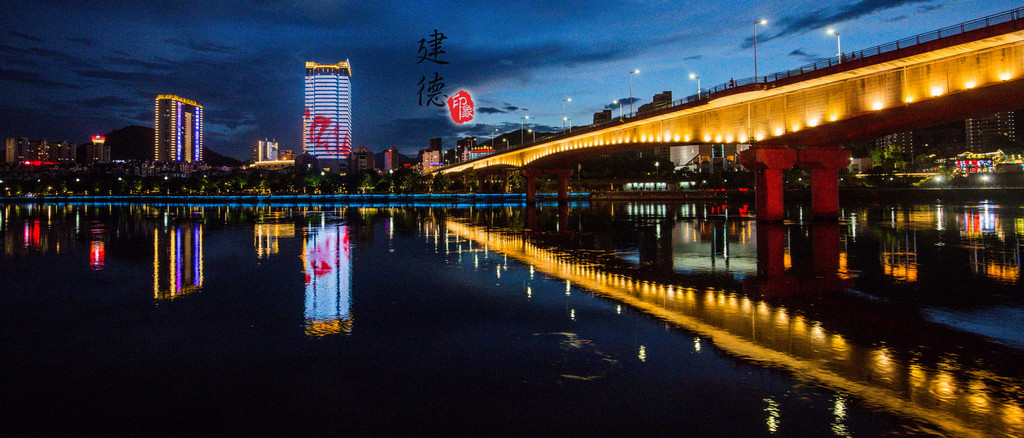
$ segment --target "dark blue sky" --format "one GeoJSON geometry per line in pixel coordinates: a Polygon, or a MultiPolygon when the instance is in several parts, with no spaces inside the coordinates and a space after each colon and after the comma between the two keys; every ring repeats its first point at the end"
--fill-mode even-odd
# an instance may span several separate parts
{"type": "Polygon", "coordinates": [[[572,97],[565,110],[575,125],[590,123],[593,113],[629,95],[628,70],[641,69],[632,79],[632,93],[642,104],[661,91],[672,90],[674,100],[696,92],[697,85],[688,74],[699,74],[703,88],[753,75],[752,22],[763,17],[770,23],[758,27],[758,67],[761,74],[785,70],[836,55],[836,37],[825,33],[831,26],[840,32],[845,53],[1021,6],[1005,0],[965,1],[863,0],[858,2],[784,1],[739,2],[719,0],[692,2],[623,0],[593,1],[420,2],[311,0],[147,1],[31,1],[9,0],[0,5],[0,138],[19,136],[86,142],[89,136],[132,124],[153,126],[153,100],[157,94],[178,94],[204,104],[207,145],[217,152],[248,159],[252,143],[261,138],[277,138],[282,148],[300,150],[304,61],[331,63],[349,59],[353,68],[353,143],[378,151],[394,145],[407,154],[425,147],[430,137],[443,137],[445,148],[453,147],[457,137],[518,129],[525,114],[529,125],[542,130],[561,126],[563,98],[572,97]],[[417,92],[419,79],[436,71],[445,78],[445,94],[468,89],[477,104],[477,117],[471,124],[455,126],[444,108],[419,106],[417,92]],[[447,66],[417,62],[418,41],[436,28],[447,36],[443,44],[447,66]]]}

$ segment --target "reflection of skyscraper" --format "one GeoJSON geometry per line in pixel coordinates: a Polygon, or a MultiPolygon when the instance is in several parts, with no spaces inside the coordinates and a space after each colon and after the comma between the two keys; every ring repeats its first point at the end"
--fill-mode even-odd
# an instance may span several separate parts
{"type": "Polygon", "coordinates": [[[203,283],[203,242],[202,227],[199,223],[179,226],[173,226],[163,231],[157,229],[154,233],[154,247],[153,276],[154,298],[159,299],[172,299],[180,296],[198,291],[203,283]]]}
{"type": "Polygon", "coordinates": [[[285,224],[275,223],[257,223],[254,229],[254,246],[256,250],[258,258],[263,259],[279,252],[278,241],[279,238],[290,238],[295,237],[295,226],[289,223],[285,224]]]}
{"type": "Polygon", "coordinates": [[[352,318],[350,314],[351,286],[351,255],[349,250],[348,227],[339,225],[324,225],[307,228],[303,246],[302,259],[305,272],[305,310],[306,334],[310,336],[322,336],[344,332],[349,333],[352,327],[352,318]]]}
{"type": "Polygon", "coordinates": [[[351,92],[351,69],[347,60],[336,64],[321,65],[314,62],[306,62],[305,91],[305,109],[303,119],[303,150],[316,158],[322,167],[330,167],[334,170],[345,169],[346,160],[351,152],[352,137],[351,92]]]}
{"type": "Polygon", "coordinates": [[[154,161],[173,161],[196,162],[202,161],[202,149],[203,145],[202,136],[203,130],[202,125],[203,115],[202,106],[197,102],[174,95],[158,95],[155,102],[155,140],[154,161]]]}

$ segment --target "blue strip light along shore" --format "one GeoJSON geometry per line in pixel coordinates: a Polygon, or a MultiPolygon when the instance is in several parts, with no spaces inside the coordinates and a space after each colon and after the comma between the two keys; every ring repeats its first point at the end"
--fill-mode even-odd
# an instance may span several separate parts
{"type": "MultiPolygon", "coordinates": [[[[40,196],[0,197],[0,203],[48,203],[126,205],[139,204],[162,205],[182,205],[197,204],[220,205],[250,205],[257,204],[291,206],[393,206],[393,205],[434,207],[443,206],[451,207],[470,206],[516,206],[525,203],[525,194],[345,194],[343,195],[278,195],[204,196],[170,195],[146,196],[114,195],[92,196],[40,196]]],[[[569,193],[570,198],[574,206],[590,199],[590,193],[569,193]]],[[[546,193],[537,195],[552,199],[557,198],[557,193],[546,193]]],[[[550,205],[558,205],[555,201],[550,205]]]]}

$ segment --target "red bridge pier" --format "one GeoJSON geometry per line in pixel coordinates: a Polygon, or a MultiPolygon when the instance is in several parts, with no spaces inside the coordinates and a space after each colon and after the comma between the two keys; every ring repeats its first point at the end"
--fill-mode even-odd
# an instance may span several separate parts
{"type": "Polygon", "coordinates": [[[553,175],[557,178],[558,198],[558,203],[566,203],[568,200],[568,180],[575,172],[571,169],[539,169],[530,168],[520,170],[526,181],[526,203],[531,205],[536,203],[536,178],[543,174],[549,174],[553,175]]]}
{"type": "Polygon", "coordinates": [[[754,146],[740,153],[741,165],[756,172],[756,215],[759,222],[775,222],[784,220],[784,204],[782,171],[797,166],[811,171],[812,212],[815,219],[837,219],[839,215],[838,198],[838,170],[849,166],[850,152],[837,147],[810,147],[800,150],[776,146],[754,146]]]}

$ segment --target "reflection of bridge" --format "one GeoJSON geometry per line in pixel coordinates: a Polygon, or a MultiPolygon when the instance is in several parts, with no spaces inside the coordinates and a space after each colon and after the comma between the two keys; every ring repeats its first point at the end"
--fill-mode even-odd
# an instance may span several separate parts
{"type": "MultiPolygon", "coordinates": [[[[787,370],[795,375],[859,397],[871,405],[932,424],[955,436],[982,436],[998,433],[1013,437],[1024,433],[1024,409],[1019,403],[1020,379],[1002,376],[973,358],[960,358],[953,354],[946,354],[934,360],[884,344],[868,343],[826,328],[822,323],[793,310],[733,292],[712,287],[697,289],[692,287],[636,279],[536,245],[519,233],[503,233],[450,219],[446,224],[447,233],[518,260],[546,275],[569,282],[609,298],[635,307],[684,329],[712,339],[716,346],[733,355],[787,370]]],[[[757,233],[759,242],[783,237],[778,233],[757,233]]],[[[771,276],[772,267],[764,267],[759,253],[759,276],[771,276]]]]}
{"type": "Polygon", "coordinates": [[[475,171],[479,176],[521,168],[527,180],[527,201],[534,202],[536,177],[543,173],[554,173],[558,180],[560,200],[566,200],[566,182],[575,163],[586,157],[619,151],[697,143],[750,143],[753,147],[741,156],[741,163],[757,172],[758,220],[782,220],[782,170],[798,165],[812,171],[812,208],[816,216],[834,217],[838,215],[837,169],[847,167],[849,154],[838,147],[840,142],[851,142],[967,118],[971,116],[1016,108],[1024,97],[1024,9],[1018,9],[917,37],[888,51],[878,49],[848,61],[805,71],[756,78],[748,83],[715,91],[703,98],[609,124],[599,125],[551,137],[511,150],[441,169],[442,174],[475,171]],[[798,152],[785,146],[808,147],[798,152]]]}

